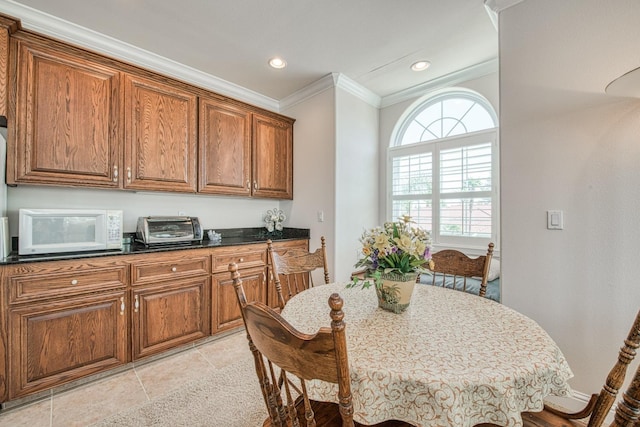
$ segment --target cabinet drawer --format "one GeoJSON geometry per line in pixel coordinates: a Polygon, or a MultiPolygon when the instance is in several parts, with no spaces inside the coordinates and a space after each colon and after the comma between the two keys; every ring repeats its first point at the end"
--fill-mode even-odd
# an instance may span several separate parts
{"type": "Polygon", "coordinates": [[[221,272],[228,272],[228,267],[230,263],[236,263],[239,269],[241,269],[266,266],[266,245],[252,245],[250,249],[248,248],[244,249],[240,247],[226,248],[214,251],[212,258],[212,268],[214,273],[221,272]]]}
{"type": "Polygon", "coordinates": [[[52,298],[63,297],[126,287],[127,281],[127,265],[117,266],[60,273],[37,273],[26,276],[16,276],[10,277],[10,288],[9,303],[13,304],[25,302],[42,300],[52,298]]]}
{"type": "Polygon", "coordinates": [[[148,262],[137,262],[132,265],[132,285],[148,284],[170,279],[176,279],[201,275],[208,275],[210,271],[210,257],[206,254],[201,254],[182,257],[177,257],[174,252],[171,257],[164,260],[156,260],[148,262]]]}

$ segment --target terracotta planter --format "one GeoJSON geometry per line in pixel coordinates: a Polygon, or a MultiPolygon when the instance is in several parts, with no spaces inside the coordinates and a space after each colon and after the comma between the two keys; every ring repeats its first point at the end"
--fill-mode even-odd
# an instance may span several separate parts
{"type": "Polygon", "coordinates": [[[378,299],[378,306],[382,309],[396,313],[404,312],[408,308],[412,296],[418,273],[409,273],[405,274],[397,273],[382,273],[380,279],[381,283],[376,285],[376,291],[378,299]]]}

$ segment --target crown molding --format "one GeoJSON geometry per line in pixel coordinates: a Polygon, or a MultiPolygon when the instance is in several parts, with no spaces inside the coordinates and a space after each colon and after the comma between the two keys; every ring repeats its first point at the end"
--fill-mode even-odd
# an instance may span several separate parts
{"type": "Polygon", "coordinates": [[[333,73],[336,87],[344,90],[359,98],[365,102],[376,108],[380,108],[381,102],[381,97],[359,84],[342,73],[333,73]]]}
{"type": "Polygon", "coordinates": [[[451,73],[387,96],[383,97],[380,107],[384,108],[406,100],[413,99],[423,95],[430,91],[446,87],[453,86],[466,81],[482,77],[494,73],[498,71],[498,58],[494,58],[489,60],[451,73]]]}
{"type": "Polygon", "coordinates": [[[485,7],[491,10],[497,14],[506,9],[517,4],[525,0],[484,0],[485,7]]]}
{"type": "Polygon", "coordinates": [[[288,96],[279,101],[279,110],[283,111],[312,97],[326,90],[334,87],[334,79],[332,74],[327,74],[318,80],[310,84],[288,96]]]}
{"type": "Polygon", "coordinates": [[[362,86],[353,80],[341,73],[334,72],[326,75],[320,79],[284,98],[280,102],[280,111],[283,111],[299,103],[328,89],[335,88],[339,88],[348,92],[374,107],[379,108],[381,99],[378,95],[362,86]]]}
{"type": "Polygon", "coordinates": [[[108,36],[56,17],[10,0],[0,0],[0,8],[3,13],[20,19],[22,28],[56,38],[112,57],[144,68],[152,70],[183,81],[272,111],[278,111],[279,105],[278,101],[230,82],[187,66],[108,36]]]}

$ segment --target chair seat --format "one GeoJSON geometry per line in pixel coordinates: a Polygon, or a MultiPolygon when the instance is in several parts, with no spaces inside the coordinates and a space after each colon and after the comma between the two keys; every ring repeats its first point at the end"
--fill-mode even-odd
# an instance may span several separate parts
{"type": "MultiPolygon", "coordinates": [[[[310,402],[315,415],[317,427],[343,427],[342,419],[339,413],[339,409],[337,403],[323,402],[311,400],[310,402]]],[[[392,420],[370,426],[354,422],[354,427],[413,427],[412,424],[400,421],[392,420]]],[[[304,427],[304,406],[301,399],[297,399],[296,404],[296,409],[298,413],[298,416],[304,427]]],[[[272,427],[271,421],[268,417],[263,424],[263,427],[272,427]]]]}
{"type": "Polygon", "coordinates": [[[548,411],[544,410],[540,412],[526,412],[522,414],[523,422],[523,427],[585,427],[587,424],[585,420],[568,420],[565,418],[554,414],[548,411]]]}

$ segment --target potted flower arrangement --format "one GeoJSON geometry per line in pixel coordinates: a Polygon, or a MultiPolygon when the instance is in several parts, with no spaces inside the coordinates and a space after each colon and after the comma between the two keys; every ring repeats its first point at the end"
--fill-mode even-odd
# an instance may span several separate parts
{"type": "Polygon", "coordinates": [[[427,271],[425,264],[432,264],[431,255],[431,241],[429,232],[417,227],[412,227],[411,216],[405,215],[395,222],[387,222],[381,227],[377,227],[365,231],[360,239],[363,257],[356,262],[356,267],[366,267],[369,279],[361,280],[356,277],[347,287],[360,286],[365,289],[375,284],[379,306],[384,309],[398,313],[403,312],[408,307],[415,283],[419,273],[427,271]]]}

